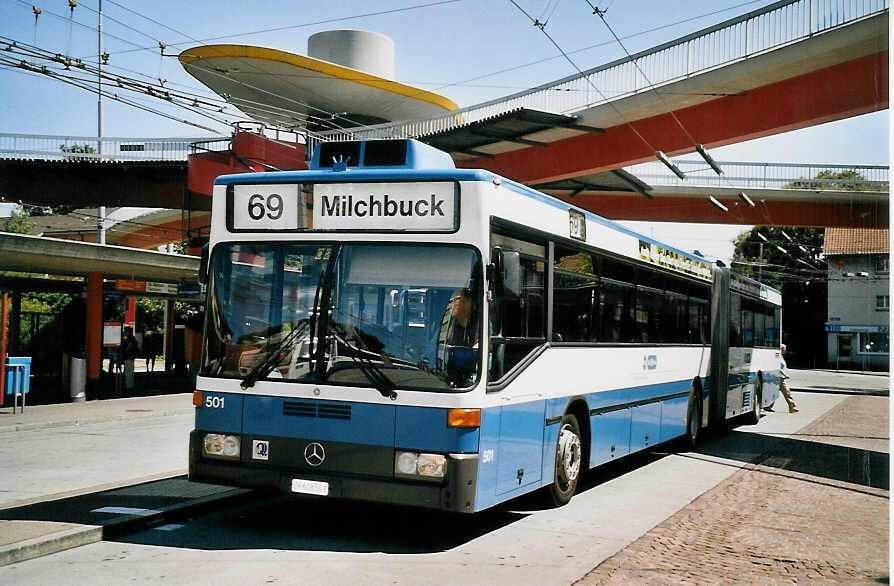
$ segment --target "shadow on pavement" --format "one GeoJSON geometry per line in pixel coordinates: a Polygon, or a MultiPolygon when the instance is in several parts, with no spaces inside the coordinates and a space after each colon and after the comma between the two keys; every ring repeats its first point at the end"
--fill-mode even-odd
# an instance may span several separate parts
{"type": "Polygon", "coordinates": [[[119,542],[210,550],[257,549],[403,554],[435,553],[449,550],[518,521],[527,515],[499,509],[472,516],[387,505],[335,500],[294,495],[279,495],[254,503],[204,516],[185,525],[164,526],[118,539],[119,542]]]}
{"type": "MultiPolygon", "coordinates": [[[[189,524],[160,527],[118,539],[127,543],[215,550],[244,549],[267,549],[364,553],[411,554],[437,553],[450,550],[508,526],[547,506],[544,489],[511,500],[481,513],[470,515],[371,503],[335,500],[297,495],[279,495],[254,503],[193,519],[189,524]]],[[[668,454],[645,452],[603,467],[585,476],[579,491],[585,491],[663,457],[668,454]]]]}
{"type": "MultiPolygon", "coordinates": [[[[207,550],[259,549],[332,552],[410,554],[445,552],[511,525],[536,511],[546,509],[543,489],[472,516],[406,507],[329,499],[299,495],[252,493],[240,501],[213,503],[203,509],[184,513],[181,520],[147,529],[114,539],[119,542],[207,550]]],[[[776,469],[809,475],[808,482],[837,482],[888,490],[889,454],[879,452],[737,430],[707,439],[694,453],[680,453],[682,457],[712,456],[776,469]]],[[[95,512],[103,507],[126,507],[136,509],[156,509],[203,496],[202,491],[221,491],[221,487],[193,484],[181,477],[0,511],[0,519],[21,519],[69,522],[99,525],[112,521],[116,514],[95,512]]],[[[582,477],[581,493],[671,454],[667,444],[602,467],[582,477]]]]}
{"type": "Polygon", "coordinates": [[[102,525],[119,520],[123,515],[119,512],[98,512],[97,509],[122,508],[146,511],[156,510],[223,491],[223,487],[189,482],[184,475],[115,489],[43,502],[0,510],[0,520],[13,520],[47,521],[95,525],[102,525]]]}
{"type": "Polygon", "coordinates": [[[889,490],[889,454],[870,450],[796,439],[771,436],[745,431],[737,430],[705,442],[697,449],[695,453],[713,456],[805,474],[819,478],[885,490],[889,490]]]}

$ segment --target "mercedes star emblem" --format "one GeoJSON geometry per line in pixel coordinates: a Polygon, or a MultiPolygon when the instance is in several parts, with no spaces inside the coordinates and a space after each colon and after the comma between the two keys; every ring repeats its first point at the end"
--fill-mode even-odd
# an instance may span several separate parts
{"type": "Polygon", "coordinates": [[[312,442],[307,445],[304,451],[304,455],[305,459],[309,465],[315,467],[321,465],[325,459],[325,449],[319,442],[312,442]]]}

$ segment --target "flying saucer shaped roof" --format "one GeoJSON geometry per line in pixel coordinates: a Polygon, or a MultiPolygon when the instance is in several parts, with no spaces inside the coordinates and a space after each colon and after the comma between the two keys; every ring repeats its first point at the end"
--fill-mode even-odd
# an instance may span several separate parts
{"type": "Polygon", "coordinates": [[[429,116],[456,109],[457,105],[445,97],[361,71],[319,59],[262,47],[239,45],[206,45],[185,50],[179,56],[180,62],[190,74],[255,120],[288,128],[306,127],[331,128],[332,124],[344,127],[429,116]],[[331,121],[332,114],[340,115],[331,121]]]}

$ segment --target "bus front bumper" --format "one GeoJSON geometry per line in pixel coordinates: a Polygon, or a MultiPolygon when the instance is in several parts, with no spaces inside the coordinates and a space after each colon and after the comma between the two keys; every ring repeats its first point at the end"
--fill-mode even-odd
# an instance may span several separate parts
{"type": "Polygon", "coordinates": [[[448,454],[447,478],[445,483],[434,484],[422,481],[416,482],[375,478],[308,474],[237,461],[232,462],[202,458],[199,432],[194,430],[190,432],[189,481],[291,493],[294,479],[327,483],[329,497],[404,505],[467,513],[474,512],[478,465],[478,454],[448,454]]]}

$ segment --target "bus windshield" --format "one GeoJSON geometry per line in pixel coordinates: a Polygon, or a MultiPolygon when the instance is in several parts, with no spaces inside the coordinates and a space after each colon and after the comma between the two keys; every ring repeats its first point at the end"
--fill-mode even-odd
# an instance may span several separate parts
{"type": "Polygon", "coordinates": [[[201,373],[206,376],[241,378],[246,388],[258,380],[276,380],[315,384],[370,385],[384,393],[393,388],[448,391],[471,388],[479,379],[482,293],[482,271],[479,253],[468,246],[399,244],[305,244],[264,242],[217,245],[212,256],[210,290],[201,373]]]}

